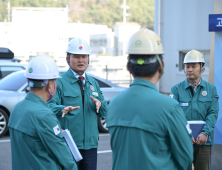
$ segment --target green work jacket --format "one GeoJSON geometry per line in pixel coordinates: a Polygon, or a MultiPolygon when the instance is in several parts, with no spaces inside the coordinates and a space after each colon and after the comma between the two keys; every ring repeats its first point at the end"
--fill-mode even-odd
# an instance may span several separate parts
{"type": "Polygon", "coordinates": [[[173,86],[170,93],[171,97],[177,100],[180,104],[183,110],[188,121],[191,120],[199,120],[206,121],[206,123],[202,130],[202,132],[206,133],[211,139],[211,143],[206,143],[206,145],[213,145],[214,141],[213,136],[214,127],[216,123],[218,115],[219,109],[218,96],[216,88],[214,85],[207,82],[201,79],[201,81],[197,89],[195,93],[193,89],[193,88],[189,83],[187,79],[173,86]]]}
{"type": "Polygon", "coordinates": [[[113,152],[112,169],[115,170],[188,170],[191,166],[193,159],[193,148],[190,134],[188,132],[186,119],[182,110],[177,102],[159,93],[155,85],[152,83],[143,79],[136,78],[130,88],[116,96],[110,102],[108,107],[106,120],[110,135],[111,135],[111,147],[113,152]]]}
{"type": "Polygon", "coordinates": [[[9,126],[10,136],[11,142],[12,164],[12,170],[29,170],[33,169],[44,170],[78,170],[77,166],[67,145],[64,140],[61,136],[61,129],[58,120],[54,114],[45,102],[41,98],[36,95],[32,93],[28,93],[25,99],[18,103],[13,109],[11,113],[8,126],[9,126]]]}
{"type": "Polygon", "coordinates": [[[78,79],[74,75],[70,68],[68,71],[62,74],[60,79],[57,79],[57,90],[55,95],[53,99],[48,102],[48,104],[56,115],[61,125],[62,129],[69,129],[72,136],[78,148],[87,150],[93,148],[98,148],[98,127],[97,120],[98,116],[102,117],[106,117],[106,109],[107,103],[104,98],[102,92],[101,94],[100,88],[96,80],[86,74],[85,80],[84,93],[84,106],[83,106],[81,90],[80,91],[80,86],[78,83],[78,79]],[[80,109],[75,110],[67,114],[62,118],[62,110],[67,106],[80,106],[80,109]],[[94,97],[100,101],[102,105],[99,110],[98,115],[96,112],[96,108],[95,104],[91,100],[90,96],[94,97]]]}

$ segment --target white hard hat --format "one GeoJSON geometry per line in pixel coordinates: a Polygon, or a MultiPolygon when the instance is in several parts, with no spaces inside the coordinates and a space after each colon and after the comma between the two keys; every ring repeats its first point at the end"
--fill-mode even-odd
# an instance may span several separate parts
{"type": "Polygon", "coordinates": [[[189,51],[185,56],[183,64],[184,62],[184,64],[189,63],[205,63],[205,61],[203,55],[198,51],[196,50],[193,50],[189,51]]]}
{"type": "Polygon", "coordinates": [[[45,55],[40,55],[42,56],[38,56],[32,59],[29,63],[25,73],[24,76],[30,79],[41,80],[46,80],[60,78],[58,68],[55,62],[52,57],[45,55]]]}
{"type": "Polygon", "coordinates": [[[77,54],[88,54],[89,56],[90,52],[90,48],[87,42],[85,42],[87,41],[81,38],[75,38],[73,39],[69,42],[68,47],[66,52],[68,53],[77,54]]]}
{"type": "Polygon", "coordinates": [[[127,49],[127,53],[130,54],[145,54],[149,55],[156,54],[163,54],[163,47],[160,39],[155,32],[152,31],[148,29],[144,28],[142,28],[137,32],[133,34],[130,38],[128,42],[127,49]]]}

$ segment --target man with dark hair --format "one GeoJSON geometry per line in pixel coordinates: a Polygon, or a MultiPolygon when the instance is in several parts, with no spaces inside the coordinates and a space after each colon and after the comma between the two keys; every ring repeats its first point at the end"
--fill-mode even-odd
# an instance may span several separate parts
{"type": "MultiPolygon", "coordinates": [[[[130,61],[126,64],[128,64],[129,70],[131,70],[132,73],[134,77],[140,77],[142,76],[149,77],[153,76],[160,67],[160,63],[157,60],[156,55],[136,55],[131,54],[129,55],[130,61]],[[148,63],[147,64],[143,64],[139,65],[136,63],[141,61],[139,60],[143,61],[143,60],[148,63]],[[147,65],[148,64],[150,65],[147,65]]],[[[162,61],[163,60],[162,55],[159,55],[159,59],[162,61]]]]}
{"type": "Polygon", "coordinates": [[[113,152],[112,169],[115,170],[148,170],[171,170],[175,169],[184,170],[188,170],[191,165],[193,156],[192,155],[193,151],[191,137],[189,133],[191,133],[182,110],[177,102],[159,93],[157,89],[156,84],[163,73],[164,62],[162,61],[163,49],[160,39],[153,31],[146,29],[141,29],[141,30],[132,35],[127,46],[128,58],[127,68],[134,78],[134,80],[130,88],[113,98],[109,105],[106,120],[110,135],[111,135],[111,147],[113,152]]]}
{"type": "MultiPolygon", "coordinates": [[[[25,77],[27,77],[30,88],[30,92],[27,94],[26,98],[17,104],[16,105],[11,113],[8,126],[9,126],[12,156],[12,170],[29,170],[33,169],[50,170],[78,170],[77,166],[67,145],[61,135],[61,128],[58,120],[46,103],[47,101],[52,99],[56,90],[56,78],[59,78],[59,74],[57,66],[54,60],[49,56],[38,56],[30,61],[25,73],[25,77]]],[[[76,107],[71,107],[72,110],[79,109],[76,107]]]]}
{"type": "Polygon", "coordinates": [[[62,79],[57,81],[57,91],[55,97],[47,103],[51,108],[58,118],[60,122],[63,129],[69,129],[72,136],[83,158],[84,159],[77,163],[79,170],[96,170],[97,166],[97,158],[98,136],[99,135],[97,121],[98,116],[102,117],[106,117],[106,108],[107,104],[101,91],[99,85],[96,80],[85,73],[89,63],[89,59],[90,49],[88,44],[85,39],[79,38],[75,38],[69,42],[67,51],[67,55],[66,60],[69,65],[70,69],[61,75],[62,79]],[[65,106],[80,106],[80,108],[74,112],[65,106]]]}
{"type": "Polygon", "coordinates": [[[194,152],[194,159],[193,163],[195,170],[209,170],[209,165],[211,153],[211,147],[214,142],[213,137],[214,139],[213,131],[217,120],[219,109],[219,105],[218,101],[219,97],[217,93],[216,87],[214,85],[202,80],[201,75],[205,70],[204,66],[205,62],[203,55],[199,51],[191,50],[186,55],[184,59],[184,63],[185,67],[184,71],[187,78],[183,81],[175,85],[171,88],[170,97],[176,99],[180,104],[188,121],[205,121],[205,125],[199,134],[196,138],[192,138],[194,145],[193,144],[194,152]]]}

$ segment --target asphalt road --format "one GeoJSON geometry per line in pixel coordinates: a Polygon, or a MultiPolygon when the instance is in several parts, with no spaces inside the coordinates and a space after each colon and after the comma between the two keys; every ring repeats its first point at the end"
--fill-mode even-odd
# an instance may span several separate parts
{"type": "MultiPolygon", "coordinates": [[[[110,138],[109,134],[100,134],[99,137],[98,157],[97,166],[97,170],[111,170],[112,168],[112,154],[110,146],[110,138]]],[[[11,170],[11,154],[10,139],[8,133],[5,137],[1,138],[0,139],[0,170],[11,170]]],[[[212,154],[210,163],[211,167],[210,170],[222,170],[222,145],[219,145],[215,144],[212,148],[212,154]]]]}
{"type": "MultiPolygon", "coordinates": [[[[112,168],[112,154],[110,146],[110,138],[109,134],[100,134],[99,137],[98,157],[97,164],[97,170],[111,170],[112,168]]],[[[10,170],[12,169],[11,162],[11,154],[10,139],[8,133],[5,137],[1,138],[0,139],[0,170],[10,170]]]]}

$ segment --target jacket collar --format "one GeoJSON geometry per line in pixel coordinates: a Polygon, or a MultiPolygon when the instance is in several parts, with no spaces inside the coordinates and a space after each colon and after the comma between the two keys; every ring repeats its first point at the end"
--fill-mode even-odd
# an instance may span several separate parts
{"type": "MultiPolygon", "coordinates": [[[[191,86],[190,83],[189,84],[187,77],[184,82],[184,89],[186,89],[191,86]]],[[[205,86],[205,82],[204,79],[203,81],[201,77],[201,81],[199,85],[200,86],[205,87],[206,85],[205,86]]]]}
{"type": "Polygon", "coordinates": [[[135,85],[139,85],[147,87],[152,89],[156,91],[158,91],[158,90],[155,84],[152,83],[144,79],[139,78],[135,78],[137,79],[134,79],[133,84],[132,82],[131,86],[135,85]]]}
{"type": "Polygon", "coordinates": [[[31,92],[30,92],[26,95],[25,99],[30,100],[36,103],[47,106],[48,108],[48,106],[45,101],[35,94],[31,92]]]}
{"type": "MultiPolygon", "coordinates": [[[[70,67],[68,71],[67,69],[66,75],[67,73],[68,78],[72,84],[77,82],[79,79],[74,76],[76,75],[74,75],[72,70],[71,69],[70,67]]],[[[91,84],[92,84],[92,80],[90,79],[90,75],[89,77],[85,72],[85,83],[88,82],[91,84]]]]}

